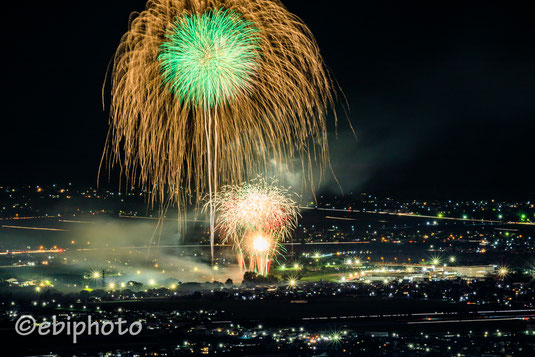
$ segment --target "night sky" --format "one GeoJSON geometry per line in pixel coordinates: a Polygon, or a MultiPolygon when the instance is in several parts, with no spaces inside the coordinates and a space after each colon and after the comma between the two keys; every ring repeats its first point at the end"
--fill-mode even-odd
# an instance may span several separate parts
{"type": "MultiPolygon", "coordinates": [[[[535,105],[535,26],[528,2],[458,1],[307,1],[285,0],[285,5],[309,25],[316,37],[328,66],[341,87],[349,105],[349,116],[358,136],[352,137],[341,105],[337,137],[331,140],[332,163],[345,191],[386,193],[403,196],[453,198],[535,198],[535,180],[531,172],[534,165],[535,105]]],[[[102,109],[101,90],[107,66],[123,33],[127,30],[129,13],[144,9],[144,1],[137,0],[51,1],[9,2],[3,10],[4,58],[4,100],[0,147],[1,158],[0,183],[59,183],[96,184],[98,165],[106,139],[108,114],[102,109]]],[[[336,188],[328,178],[323,189],[336,188]]]]}

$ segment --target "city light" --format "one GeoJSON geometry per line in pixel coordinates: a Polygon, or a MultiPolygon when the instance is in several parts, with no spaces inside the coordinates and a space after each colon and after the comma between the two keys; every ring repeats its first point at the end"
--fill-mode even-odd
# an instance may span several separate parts
{"type": "Polygon", "coordinates": [[[509,273],[509,269],[505,266],[500,266],[498,269],[498,276],[501,278],[505,278],[509,273]]]}

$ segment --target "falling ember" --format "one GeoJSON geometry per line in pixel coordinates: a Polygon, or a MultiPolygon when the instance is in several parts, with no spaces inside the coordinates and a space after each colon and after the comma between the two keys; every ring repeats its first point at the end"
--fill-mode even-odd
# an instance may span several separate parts
{"type": "MultiPolygon", "coordinates": [[[[297,203],[291,199],[290,194],[287,189],[278,187],[275,182],[270,182],[257,178],[249,183],[223,187],[213,202],[217,215],[217,227],[220,232],[224,242],[231,242],[236,250],[239,265],[243,270],[254,271],[261,275],[267,275],[274,257],[280,253],[281,242],[287,239],[296,226],[299,211],[297,203]]],[[[209,201],[204,208],[208,210],[209,201]]]]}

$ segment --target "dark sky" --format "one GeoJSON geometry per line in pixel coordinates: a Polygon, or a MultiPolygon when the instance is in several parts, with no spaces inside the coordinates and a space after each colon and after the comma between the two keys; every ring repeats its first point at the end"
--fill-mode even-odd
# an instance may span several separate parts
{"type": "MultiPolygon", "coordinates": [[[[531,172],[534,165],[535,105],[535,23],[528,2],[468,1],[308,1],[286,0],[285,4],[311,27],[329,67],[346,95],[350,108],[349,117],[358,134],[358,141],[348,133],[347,118],[341,115],[337,138],[331,141],[333,166],[345,190],[366,191],[423,197],[535,197],[535,180],[531,172]]],[[[4,56],[4,100],[0,147],[1,158],[0,183],[49,183],[70,181],[82,184],[94,184],[107,130],[107,113],[102,110],[101,90],[108,62],[127,27],[129,13],[144,8],[144,1],[123,0],[67,1],[11,1],[3,11],[4,56]]]]}

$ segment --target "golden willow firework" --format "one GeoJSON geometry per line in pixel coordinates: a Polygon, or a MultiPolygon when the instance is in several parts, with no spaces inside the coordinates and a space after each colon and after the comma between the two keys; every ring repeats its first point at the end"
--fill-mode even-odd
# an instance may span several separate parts
{"type": "MultiPolygon", "coordinates": [[[[139,185],[151,194],[151,203],[158,202],[164,207],[176,203],[181,210],[188,204],[197,205],[207,191],[213,200],[221,184],[236,184],[259,173],[266,173],[274,161],[282,167],[298,162],[312,180],[312,162],[326,163],[328,159],[326,127],[326,112],[332,101],[332,84],[311,32],[301,20],[286,10],[278,0],[150,0],[145,9],[134,17],[115,54],[112,73],[110,134],[106,152],[110,166],[119,165],[128,185],[139,185]]],[[[213,251],[215,220],[214,207],[210,207],[211,242],[213,251]]]]}
{"type": "Polygon", "coordinates": [[[237,253],[240,267],[244,270],[254,271],[262,275],[267,275],[274,256],[278,254],[282,242],[288,239],[291,233],[296,227],[299,214],[299,208],[287,189],[276,186],[276,182],[270,182],[260,179],[256,179],[250,182],[238,185],[224,186],[213,200],[213,205],[217,214],[217,228],[220,232],[224,242],[232,243],[237,253]]]}

